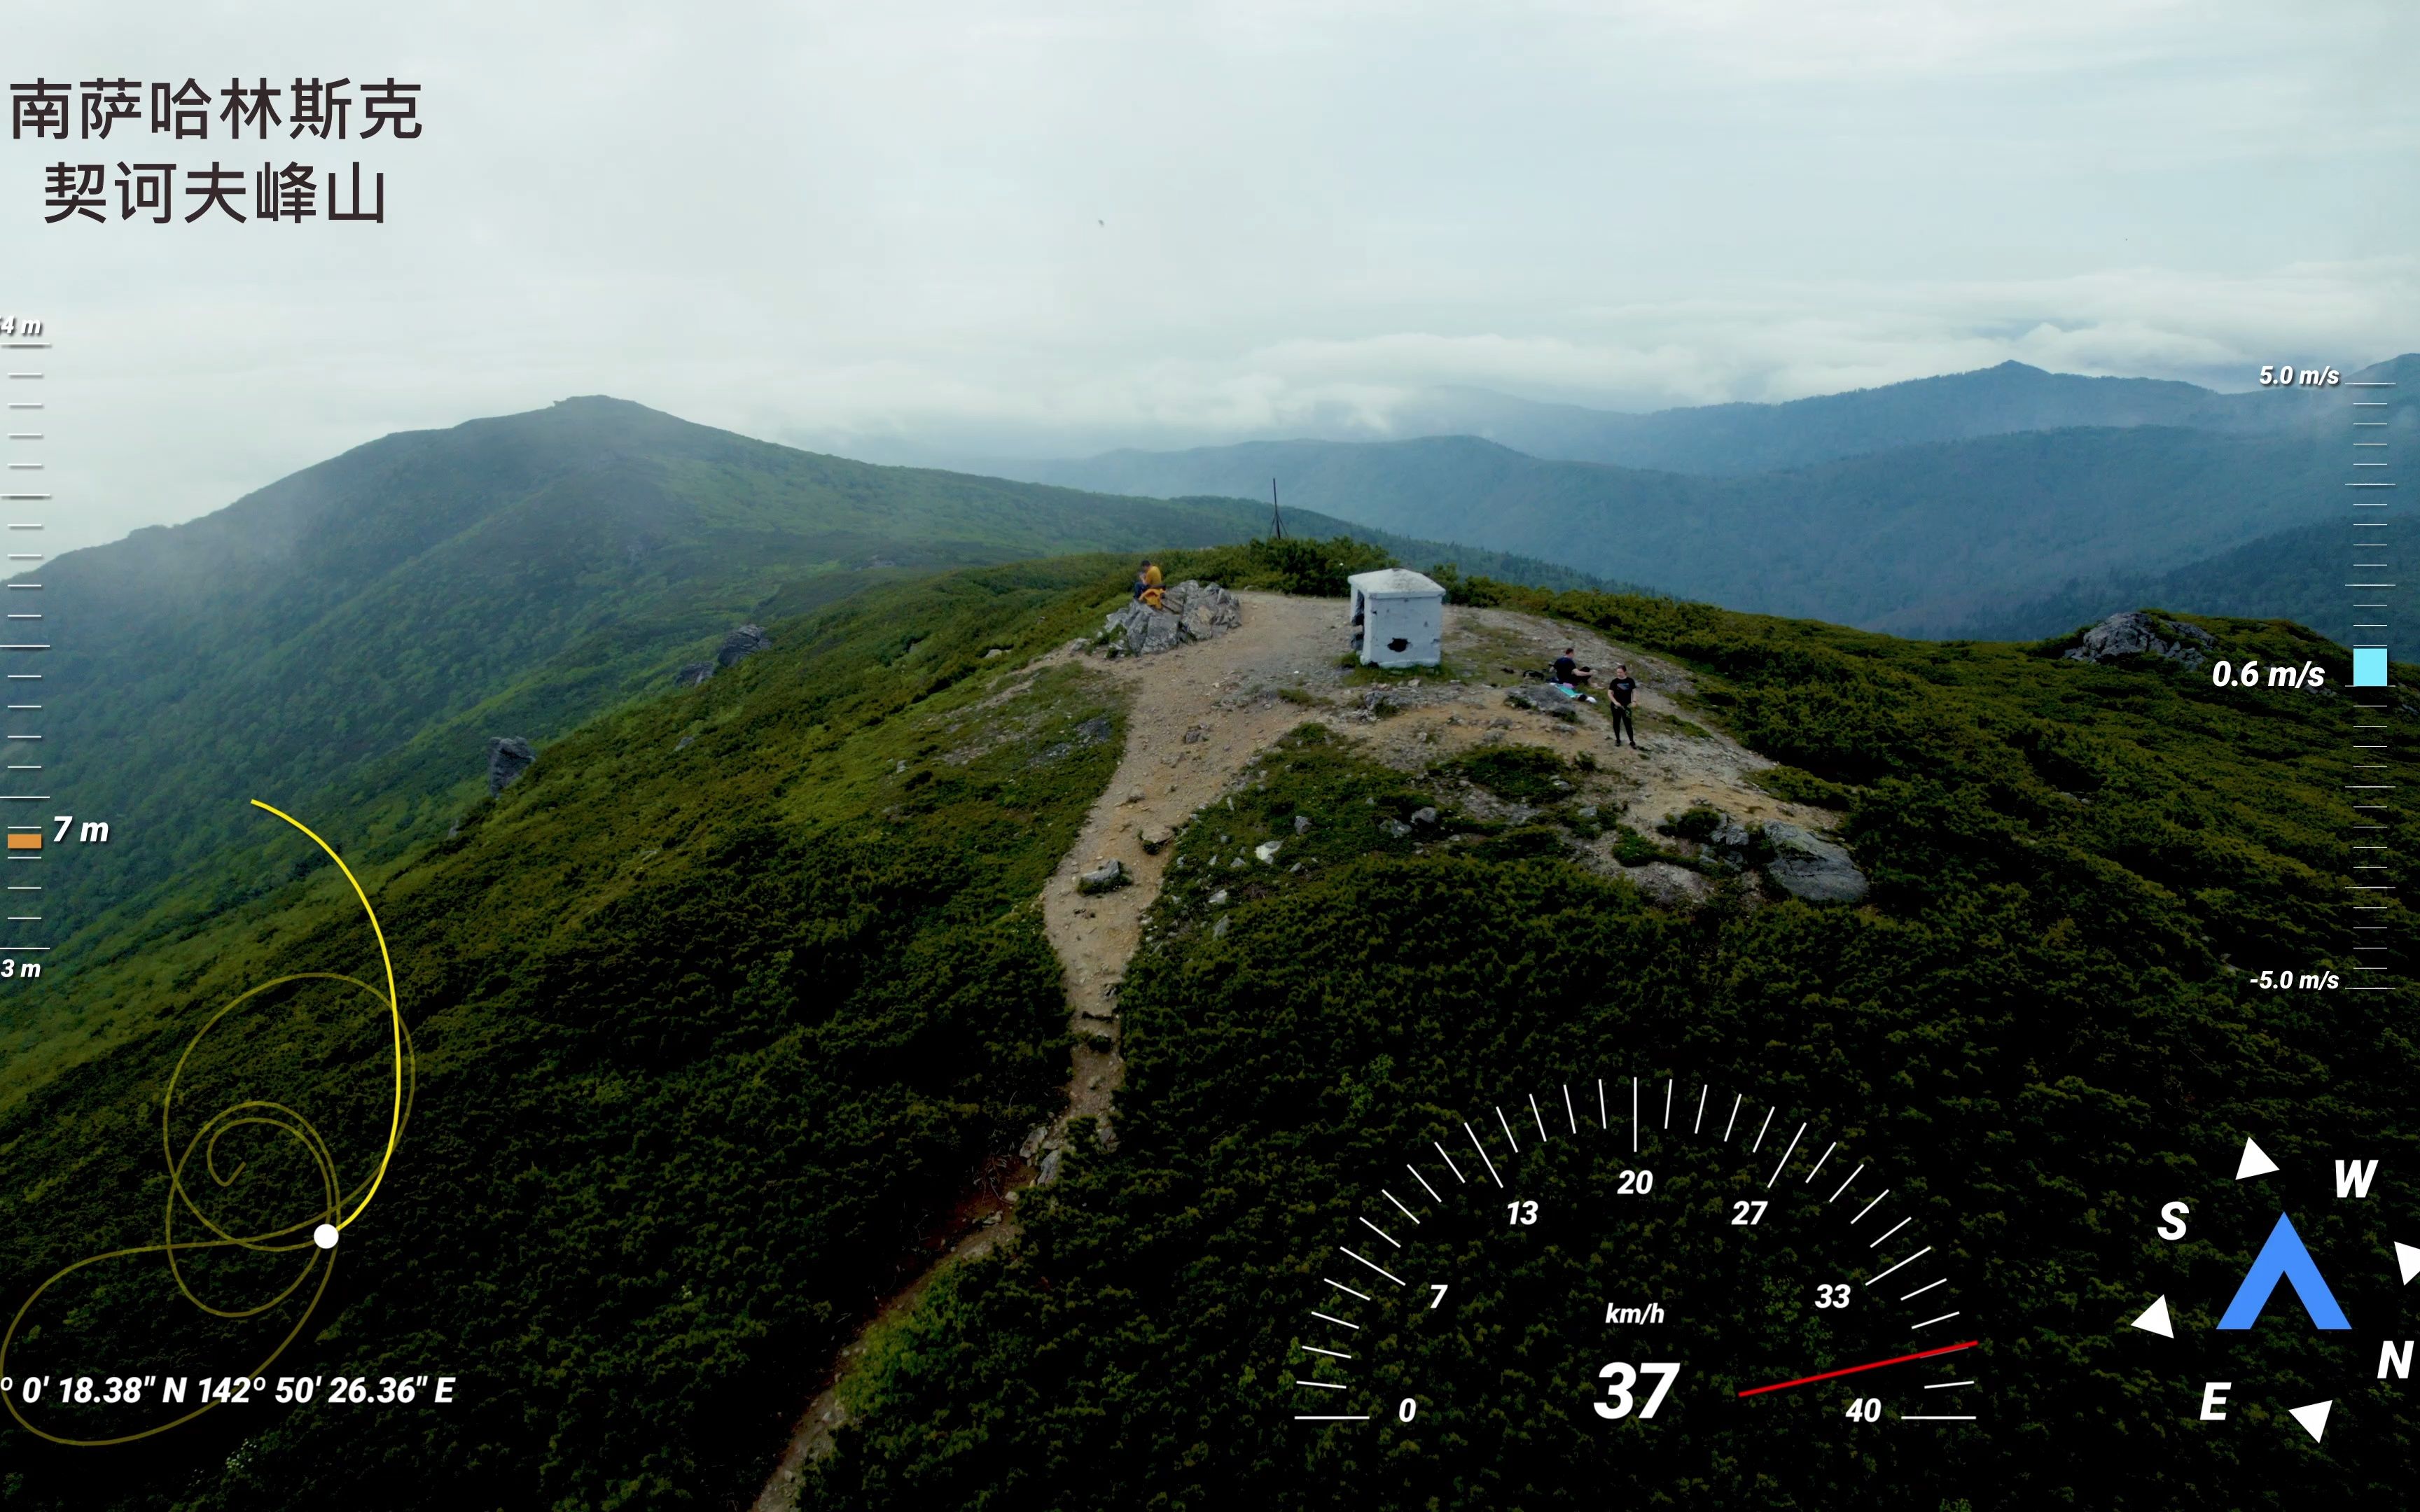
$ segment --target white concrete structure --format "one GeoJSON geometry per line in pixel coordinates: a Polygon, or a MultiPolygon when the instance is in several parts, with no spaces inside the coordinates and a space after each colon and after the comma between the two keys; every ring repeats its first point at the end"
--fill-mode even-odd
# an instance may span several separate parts
{"type": "Polygon", "coordinates": [[[1435,666],[1441,664],[1443,612],[1446,592],[1439,584],[1416,572],[1396,568],[1355,575],[1348,579],[1353,621],[1361,662],[1383,667],[1435,666]]]}

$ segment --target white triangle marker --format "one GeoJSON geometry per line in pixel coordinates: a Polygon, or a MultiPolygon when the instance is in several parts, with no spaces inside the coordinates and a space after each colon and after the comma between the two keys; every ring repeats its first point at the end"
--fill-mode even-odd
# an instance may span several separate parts
{"type": "Polygon", "coordinates": [[[2254,1140],[2247,1136],[2235,1179],[2240,1180],[2278,1171],[2280,1167],[2264,1153],[2254,1140]]]}
{"type": "Polygon", "coordinates": [[[2171,1338],[2175,1336],[2167,1304],[2164,1294],[2132,1322],[2131,1326],[2171,1338]]]}
{"type": "Polygon", "coordinates": [[[2322,1438],[2332,1407],[2332,1400],[2324,1400],[2289,1410],[2289,1414],[2307,1430],[2315,1442],[2319,1442],[2322,1438]]]}
{"type": "Polygon", "coordinates": [[[2409,1285],[2416,1274],[2420,1274],[2420,1248],[2397,1242],[2394,1245],[2402,1283],[2409,1285]]]}

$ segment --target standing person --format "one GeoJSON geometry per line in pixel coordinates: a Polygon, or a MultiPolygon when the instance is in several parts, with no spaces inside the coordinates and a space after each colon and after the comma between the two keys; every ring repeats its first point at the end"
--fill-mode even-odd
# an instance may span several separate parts
{"type": "Polygon", "coordinates": [[[1623,734],[1627,732],[1632,748],[1637,748],[1632,714],[1632,702],[1637,685],[1625,663],[1617,663],[1607,686],[1610,696],[1608,713],[1613,722],[1616,746],[1621,745],[1623,734]]]}

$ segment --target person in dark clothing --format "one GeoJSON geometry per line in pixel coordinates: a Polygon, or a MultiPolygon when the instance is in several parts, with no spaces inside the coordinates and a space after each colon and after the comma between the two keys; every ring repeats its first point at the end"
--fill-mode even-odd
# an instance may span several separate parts
{"type": "Polygon", "coordinates": [[[1553,681],[1571,687],[1585,686],[1592,673],[1592,669],[1578,666],[1575,660],[1574,648],[1568,647],[1552,663],[1553,681]]]}
{"type": "Polygon", "coordinates": [[[1618,747],[1626,732],[1633,748],[1637,748],[1632,715],[1632,702],[1637,685],[1624,663],[1618,663],[1607,687],[1610,696],[1608,709],[1614,727],[1615,743],[1618,747]]]}

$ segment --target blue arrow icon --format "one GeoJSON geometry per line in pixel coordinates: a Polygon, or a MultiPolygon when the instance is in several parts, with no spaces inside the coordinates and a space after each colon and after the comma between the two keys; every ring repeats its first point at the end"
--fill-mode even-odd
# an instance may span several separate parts
{"type": "Polygon", "coordinates": [[[2272,1296],[2280,1277],[2289,1282],[2317,1329],[2348,1330],[2350,1326],[2288,1217],[2283,1212],[2216,1327],[2221,1330],[2247,1330],[2252,1328],[2272,1296]]]}

